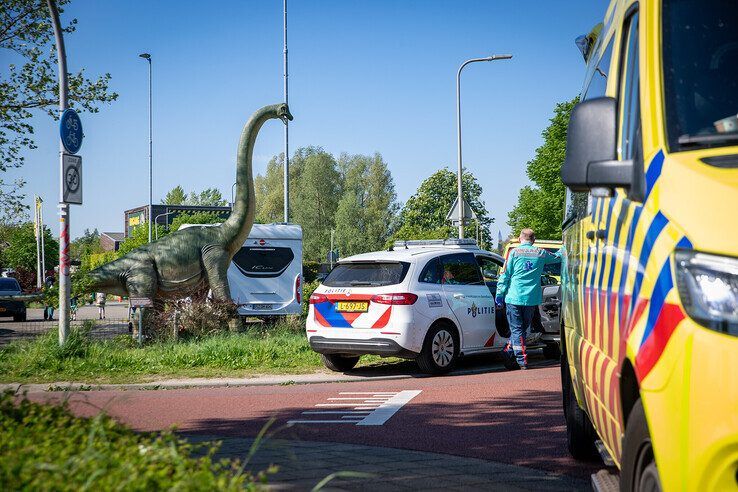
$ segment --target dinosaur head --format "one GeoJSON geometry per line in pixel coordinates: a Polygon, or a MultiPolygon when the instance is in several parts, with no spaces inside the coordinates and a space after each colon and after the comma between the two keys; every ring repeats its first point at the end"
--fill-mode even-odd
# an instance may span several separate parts
{"type": "Polygon", "coordinates": [[[277,115],[283,122],[287,123],[287,121],[289,121],[293,120],[293,117],[290,112],[287,104],[279,104],[277,110],[277,115]]]}

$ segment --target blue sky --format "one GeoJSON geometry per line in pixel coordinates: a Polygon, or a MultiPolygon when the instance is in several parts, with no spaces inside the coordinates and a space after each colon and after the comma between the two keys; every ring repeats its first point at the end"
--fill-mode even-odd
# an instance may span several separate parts
{"type": "MultiPolygon", "coordinates": [[[[400,201],[405,201],[423,180],[439,168],[456,166],[455,72],[464,59],[496,53],[513,53],[514,59],[467,66],[462,77],[464,164],[476,175],[484,189],[484,200],[497,228],[507,234],[506,215],[515,203],[519,189],[526,184],[525,163],[532,157],[556,102],[574,97],[581,87],[585,68],[573,40],[603,18],[606,1],[338,0],[289,0],[290,107],[295,119],[290,126],[290,148],[317,144],[333,154],[380,152],[391,169],[400,201]]],[[[148,70],[138,53],[151,52],[154,72],[154,203],[178,183],[187,190],[217,187],[229,198],[235,172],[236,145],[243,125],[254,109],[282,100],[282,0],[207,1],[73,0],[62,19],[78,18],[77,31],[66,39],[70,71],[84,67],[90,75],[109,72],[120,99],[97,114],[81,114],[86,136],[80,153],[84,160],[84,206],[72,206],[72,237],[91,227],[104,231],[123,231],[123,210],[148,202],[148,70]]],[[[27,180],[26,194],[40,194],[45,200],[45,220],[56,234],[58,190],[57,125],[47,117],[35,118],[38,149],[27,153],[27,163],[18,173],[27,180]]],[[[283,150],[283,128],[276,120],[263,128],[255,152],[255,172],[262,172],[269,158],[283,150]]]]}

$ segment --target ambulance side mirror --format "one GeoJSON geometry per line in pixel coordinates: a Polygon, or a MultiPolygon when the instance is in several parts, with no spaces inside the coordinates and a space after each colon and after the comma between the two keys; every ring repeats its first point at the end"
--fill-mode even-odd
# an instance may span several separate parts
{"type": "Polygon", "coordinates": [[[610,97],[602,97],[586,100],[576,105],[572,112],[568,128],[566,155],[561,171],[562,182],[574,192],[588,191],[593,188],[605,188],[630,187],[633,174],[633,161],[617,161],[617,100],[610,97]]]}

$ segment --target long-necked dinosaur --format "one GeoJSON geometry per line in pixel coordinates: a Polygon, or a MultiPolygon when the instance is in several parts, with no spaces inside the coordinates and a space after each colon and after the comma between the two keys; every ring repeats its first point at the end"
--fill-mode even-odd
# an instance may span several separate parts
{"type": "Polygon", "coordinates": [[[254,220],[255,204],[252,165],[253,149],[258,132],[265,122],[271,119],[293,120],[286,104],[277,104],[264,107],[254,113],[245,125],[241,135],[237,155],[235,203],[229,218],[222,224],[212,227],[195,227],[178,230],[153,243],[147,244],[135,249],[124,256],[90,272],[90,290],[123,296],[156,298],[175,297],[180,293],[198,286],[202,281],[207,281],[215,299],[230,300],[230,291],[226,274],[229,265],[236,252],[241,248],[251,229],[254,220]]]}

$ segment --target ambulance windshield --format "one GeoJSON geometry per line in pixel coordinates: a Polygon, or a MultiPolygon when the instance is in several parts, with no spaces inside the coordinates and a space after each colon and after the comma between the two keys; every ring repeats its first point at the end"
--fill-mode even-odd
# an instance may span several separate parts
{"type": "Polygon", "coordinates": [[[663,63],[665,106],[669,146],[672,151],[691,150],[697,148],[738,144],[738,2],[722,0],[663,0],[663,63]]]}

